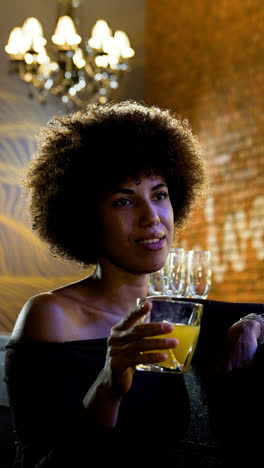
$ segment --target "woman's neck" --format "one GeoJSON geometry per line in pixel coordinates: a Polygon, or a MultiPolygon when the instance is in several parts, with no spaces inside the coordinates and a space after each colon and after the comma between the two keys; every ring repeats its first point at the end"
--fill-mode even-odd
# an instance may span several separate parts
{"type": "Polygon", "coordinates": [[[148,274],[135,274],[129,273],[114,265],[107,261],[102,261],[97,264],[97,266],[90,278],[94,285],[107,309],[110,309],[119,315],[124,315],[135,308],[137,299],[142,298],[147,296],[148,274]]]}

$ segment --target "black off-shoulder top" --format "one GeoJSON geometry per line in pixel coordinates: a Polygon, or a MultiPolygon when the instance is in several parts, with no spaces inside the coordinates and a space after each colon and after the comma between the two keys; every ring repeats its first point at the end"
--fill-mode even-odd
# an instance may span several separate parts
{"type": "Polygon", "coordinates": [[[122,400],[116,427],[112,429],[97,426],[89,420],[89,416],[82,404],[82,400],[104,365],[107,345],[107,340],[103,339],[73,341],[61,343],[10,340],[6,348],[5,376],[14,428],[16,435],[16,459],[14,464],[15,468],[79,466],[103,466],[107,464],[119,466],[132,466],[140,460],[142,465],[149,466],[157,463],[163,466],[174,461],[177,443],[183,436],[189,423],[190,409],[188,394],[182,375],[140,371],[135,372],[131,388],[122,400]]]}

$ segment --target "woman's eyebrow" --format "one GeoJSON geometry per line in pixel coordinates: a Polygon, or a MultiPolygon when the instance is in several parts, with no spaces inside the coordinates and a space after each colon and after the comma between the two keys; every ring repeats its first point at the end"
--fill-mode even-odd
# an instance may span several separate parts
{"type": "MultiPolygon", "coordinates": [[[[111,190],[111,195],[117,194],[120,193],[131,195],[132,195],[136,192],[134,190],[125,188],[118,188],[112,191],[111,190]]],[[[151,188],[151,191],[154,191],[164,187],[167,188],[167,185],[164,183],[159,183],[151,188]]]]}
{"type": "Polygon", "coordinates": [[[131,195],[135,193],[135,191],[131,189],[121,188],[117,188],[119,189],[116,189],[112,191],[111,190],[111,195],[118,194],[118,193],[122,193],[131,195]]]}
{"type": "Polygon", "coordinates": [[[167,185],[165,183],[161,183],[157,185],[154,186],[154,188],[153,186],[151,190],[154,191],[164,187],[167,188],[167,185]]]}

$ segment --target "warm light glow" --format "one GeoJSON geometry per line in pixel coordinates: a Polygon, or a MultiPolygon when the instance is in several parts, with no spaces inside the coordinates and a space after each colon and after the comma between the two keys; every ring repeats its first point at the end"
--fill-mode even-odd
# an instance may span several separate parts
{"type": "Polygon", "coordinates": [[[32,64],[34,60],[33,55],[29,53],[27,53],[24,58],[26,63],[28,64],[32,64]]]}
{"type": "MultiPolygon", "coordinates": [[[[24,55],[27,51],[33,50],[38,53],[43,51],[44,47],[47,42],[43,36],[43,32],[42,27],[38,20],[32,17],[27,19],[23,24],[22,28],[14,28],[11,32],[7,46],[5,48],[6,52],[13,55],[24,55]]],[[[33,62],[27,62],[28,64],[33,62]]]]}
{"type": "Polygon", "coordinates": [[[28,83],[32,81],[33,76],[32,73],[28,72],[24,75],[24,81],[28,82],[28,83]]]}
{"type": "Polygon", "coordinates": [[[27,37],[33,41],[36,38],[43,37],[43,30],[41,24],[36,18],[32,17],[28,18],[27,18],[24,23],[22,28],[23,32],[27,37]]]}
{"type": "Polygon", "coordinates": [[[100,50],[102,45],[102,41],[101,39],[96,37],[93,37],[88,40],[88,42],[89,46],[94,49],[100,50]]]}
{"type": "Polygon", "coordinates": [[[120,54],[123,58],[130,58],[134,56],[135,54],[134,50],[131,47],[129,39],[126,33],[120,30],[117,30],[114,35],[114,37],[119,46],[121,51],[120,54]]]}
{"type": "Polygon", "coordinates": [[[103,44],[102,48],[104,52],[114,56],[119,57],[120,55],[120,48],[116,40],[112,37],[108,37],[103,40],[103,44]]]}
{"type": "Polygon", "coordinates": [[[128,37],[126,33],[120,30],[116,30],[114,36],[114,37],[118,44],[120,48],[121,49],[125,48],[129,48],[130,46],[130,42],[128,37]]]}
{"type": "Polygon", "coordinates": [[[37,62],[40,64],[48,64],[50,63],[50,59],[45,50],[44,48],[37,56],[37,62]]]}
{"type": "Polygon", "coordinates": [[[51,74],[59,69],[59,67],[58,63],[54,62],[50,62],[52,63],[47,63],[41,64],[38,70],[38,73],[44,77],[46,78],[50,76],[51,74]]]}
{"type": "Polygon", "coordinates": [[[121,56],[125,59],[127,59],[133,57],[135,55],[135,51],[131,48],[126,48],[121,51],[121,56]]]}
{"type": "Polygon", "coordinates": [[[101,40],[107,37],[113,36],[112,35],[112,31],[105,20],[100,20],[102,19],[98,20],[97,20],[96,24],[93,26],[91,34],[91,37],[96,37],[101,39],[101,40]]]}
{"type": "Polygon", "coordinates": [[[57,62],[53,62],[51,63],[50,64],[50,68],[52,72],[55,71],[57,71],[59,67],[59,64],[57,62]]]}
{"type": "Polygon", "coordinates": [[[86,64],[86,61],[84,59],[82,50],[79,48],[78,48],[73,56],[73,61],[76,67],[79,69],[83,68],[86,64]]]}
{"type": "Polygon", "coordinates": [[[21,27],[15,27],[11,32],[9,36],[8,44],[5,47],[5,49],[8,54],[15,55],[24,55],[30,47],[30,40],[25,36],[21,27]]]}
{"type": "Polygon", "coordinates": [[[108,60],[110,65],[113,66],[117,65],[119,62],[119,61],[118,57],[114,56],[115,55],[110,55],[109,57],[108,55],[108,60]]]}
{"type": "Polygon", "coordinates": [[[27,50],[33,49],[35,52],[39,53],[43,51],[45,46],[47,42],[45,38],[43,36],[43,31],[42,27],[40,23],[36,18],[32,17],[29,17],[24,23],[22,29],[24,36],[27,38],[29,45],[27,50]]]}
{"type": "Polygon", "coordinates": [[[47,41],[42,37],[35,37],[33,41],[32,47],[34,50],[34,51],[38,53],[43,51],[46,48],[44,47],[47,41]]]}
{"type": "Polygon", "coordinates": [[[105,20],[98,20],[92,29],[91,36],[91,37],[88,41],[89,46],[93,48],[98,50],[102,49],[103,42],[106,38],[110,38],[112,35],[112,31],[105,20]]]}
{"type": "Polygon", "coordinates": [[[108,64],[108,56],[106,55],[101,55],[100,57],[100,55],[96,57],[95,60],[96,65],[99,67],[107,68],[108,64]]]}
{"type": "Polygon", "coordinates": [[[59,18],[55,31],[54,35],[52,36],[52,40],[56,45],[61,46],[71,47],[77,45],[81,42],[81,37],[76,33],[76,29],[72,19],[68,16],[63,16],[59,18]]]}

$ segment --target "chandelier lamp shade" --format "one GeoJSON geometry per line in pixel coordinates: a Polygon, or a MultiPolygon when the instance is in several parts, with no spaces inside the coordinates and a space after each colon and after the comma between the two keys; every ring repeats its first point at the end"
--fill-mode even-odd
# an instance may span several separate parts
{"type": "Polygon", "coordinates": [[[81,107],[91,102],[105,104],[111,99],[113,91],[117,89],[124,74],[131,70],[129,62],[135,54],[127,34],[121,30],[113,31],[105,20],[99,19],[92,28],[89,39],[85,40],[79,35],[74,22],[74,18],[69,15],[63,15],[58,18],[54,33],[51,38],[51,44],[48,51],[47,41],[43,34],[43,29],[38,19],[31,17],[26,19],[21,27],[15,27],[11,32],[5,49],[10,59],[10,72],[16,73],[20,78],[30,86],[30,93],[32,97],[36,91],[41,103],[45,103],[49,94],[57,95],[67,106],[81,107]]]}

